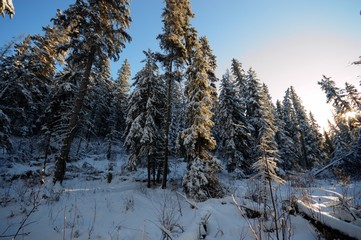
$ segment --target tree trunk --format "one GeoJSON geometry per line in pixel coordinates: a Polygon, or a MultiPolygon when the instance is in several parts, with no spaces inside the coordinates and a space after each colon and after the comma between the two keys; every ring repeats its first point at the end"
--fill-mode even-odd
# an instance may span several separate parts
{"type": "MultiPolygon", "coordinates": [[[[355,156],[357,160],[358,158],[357,166],[360,166],[361,164],[361,127],[359,130],[359,136],[357,145],[355,151],[355,156]]],[[[361,123],[361,118],[360,121],[361,123]]]]}
{"type": "Polygon", "coordinates": [[[147,187],[150,188],[151,186],[151,159],[149,155],[147,157],[147,187]]]}
{"type": "Polygon", "coordinates": [[[307,154],[306,145],[304,137],[304,133],[300,131],[301,137],[301,145],[302,157],[304,164],[303,163],[304,167],[308,170],[312,168],[311,167],[308,158],[307,154]]]}
{"type": "Polygon", "coordinates": [[[45,174],[46,168],[46,167],[48,156],[49,151],[50,147],[51,137],[51,133],[47,133],[49,134],[46,134],[47,140],[45,146],[45,153],[43,165],[42,171],[42,175],[41,184],[44,184],[45,182],[46,172],[45,174]]]}
{"type": "Polygon", "coordinates": [[[93,46],[90,51],[88,57],[86,66],[79,91],[79,92],[75,101],[73,110],[70,119],[68,128],[67,133],[65,137],[60,151],[60,155],[56,162],[55,171],[53,181],[54,185],[58,180],[62,184],[64,177],[66,168],[66,164],[73,140],[75,136],[75,130],[78,123],[79,116],[83,105],[85,95],[86,95],[88,85],[89,85],[91,70],[94,61],[95,53],[95,47],[93,46]]]}
{"type": "Polygon", "coordinates": [[[162,185],[162,189],[166,189],[167,178],[168,170],[168,163],[169,145],[168,147],[169,141],[169,133],[171,118],[171,109],[172,97],[173,81],[171,73],[172,71],[172,63],[170,63],[168,79],[167,99],[166,112],[165,132],[165,148],[164,155],[163,174],[162,185]]]}

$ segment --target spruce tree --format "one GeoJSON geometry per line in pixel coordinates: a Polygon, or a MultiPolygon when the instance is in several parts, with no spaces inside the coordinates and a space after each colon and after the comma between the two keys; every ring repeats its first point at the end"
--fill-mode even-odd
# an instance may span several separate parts
{"type": "Polygon", "coordinates": [[[309,128],[310,126],[309,133],[309,146],[312,150],[309,151],[310,159],[311,157],[311,162],[315,163],[318,165],[323,165],[325,162],[326,155],[323,146],[324,139],[320,131],[320,127],[317,122],[312,113],[311,111],[309,114],[309,128]]]}
{"type": "Polygon", "coordinates": [[[273,193],[272,181],[282,183],[285,181],[277,175],[277,165],[279,158],[278,151],[278,147],[275,139],[278,128],[275,124],[275,111],[267,86],[263,83],[259,93],[260,99],[259,109],[256,110],[260,115],[256,127],[260,127],[257,132],[259,134],[255,136],[256,140],[256,144],[254,152],[256,160],[252,166],[256,173],[255,177],[259,177],[261,182],[260,187],[261,199],[264,204],[264,218],[268,219],[267,208],[269,199],[271,200],[272,204],[273,213],[272,213],[277,239],[279,239],[278,232],[278,213],[275,202],[275,197],[273,193]]]}
{"type": "MultiPolygon", "coordinates": [[[[331,103],[334,108],[334,124],[332,129],[333,133],[333,142],[335,149],[330,160],[343,160],[342,166],[347,172],[354,173],[350,170],[361,166],[360,154],[361,152],[361,133],[360,100],[360,95],[357,90],[353,85],[346,83],[345,89],[337,87],[334,81],[330,78],[324,76],[318,83],[326,95],[327,103],[331,103]]],[[[357,174],[353,175],[357,177],[357,174]]]]}
{"type": "Polygon", "coordinates": [[[13,144],[10,138],[10,121],[9,117],[5,114],[4,114],[2,110],[0,108],[0,148],[2,148],[10,152],[13,150],[13,144]]]}
{"type": "Polygon", "coordinates": [[[321,86],[321,89],[325,92],[326,96],[327,102],[328,103],[332,102],[332,106],[334,107],[335,111],[335,117],[337,118],[341,118],[343,114],[350,111],[351,107],[349,103],[346,98],[346,94],[345,91],[337,87],[335,83],[331,78],[324,76],[323,75],[323,79],[317,83],[321,86]]]}
{"type": "Polygon", "coordinates": [[[248,159],[248,154],[247,150],[249,146],[249,128],[246,119],[242,110],[240,98],[239,99],[233,79],[228,70],[223,76],[221,84],[221,93],[220,91],[218,106],[216,112],[216,131],[217,135],[218,149],[227,162],[227,170],[231,172],[235,171],[243,177],[246,175],[242,170],[248,168],[246,159],[248,159]]]}
{"type": "Polygon", "coordinates": [[[165,0],[165,7],[162,15],[163,19],[163,33],[156,38],[160,40],[160,47],[164,52],[164,54],[158,54],[158,58],[164,67],[165,73],[165,79],[167,87],[167,93],[165,125],[165,145],[163,170],[162,189],[166,188],[168,167],[169,143],[169,136],[172,116],[173,96],[173,90],[174,82],[181,81],[181,68],[185,65],[187,58],[187,42],[188,38],[187,35],[189,32],[190,20],[194,15],[192,12],[189,0],[183,0],[177,1],[169,0],[165,0]]]}
{"type": "Polygon", "coordinates": [[[321,147],[321,140],[319,139],[317,126],[316,128],[315,124],[315,120],[313,118],[313,122],[314,128],[311,128],[309,119],[306,111],[302,103],[300,97],[296,93],[293,87],[289,87],[291,99],[295,113],[295,118],[297,125],[296,129],[299,134],[298,140],[300,144],[300,150],[299,155],[301,160],[300,165],[305,169],[311,169],[313,166],[321,164],[320,163],[323,159],[323,155],[319,148],[321,147]]]}
{"type": "Polygon", "coordinates": [[[358,102],[357,91],[350,85],[346,83],[346,89],[342,89],[336,86],[335,82],[330,78],[323,76],[323,79],[318,83],[326,94],[327,103],[331,103],[334,108],[334,120],[335,124],[334,128],[335,136],[334,134],[335,140],[336,153],[334,155],[339,157],[343,155],[347,155],[352,149],[353,142],[357,137],[358,131],[357,124],[359,123],[356,118],[349,118],[349,113],[353,113],[357,111],[358,106],[358,102]],[[353,129],[354,124],[356,124],[355,127],[353,129]],[[352,127],[353,131],[351,129],[352,127]]]}
{"type": "Polygon", "coordinates": [[[294,165],[295,166],[298,159],[297,154],[295,150],[295,144],[294,140],[288,131],[285,117],[287,117],[286,112],[287,114],[288,110],[284,108],[281,102],[278,99],[276,103],[276,108],[275,121],[278,128],[275,138],[278,145],[278,150],[280,158],[279,163],[280,167],[285,171],[294,169],[294,165]]]}
{"type": "Polygon", "coordinates": [[[186,157],[188,161],[187,167],[188,171],[183,178],[183,186],[186,193],[193,198],[202,201],[210,197],[218,197],[223,195],[218,178],[216,174],[219,168],[218,162],[214,160],[210,153],[216,147],[216,143],[211,134],[211,129],[214,124],[212,120],[212,89],[209,82],[208,73],[210,67],[205,58],[199,41],[195,41],[190,54],[191,62],[187,70],[188,77],[185,92],[187,99],[186,118],[188,127],[180,135],[180,144],[186,151],[186,157]]]}
{"type": "Polygon", "coordinates": [[[101,65],[106,59],[111,58],[118,61],[121,49],[125,47],[125,42],[130,41],[130,36],[124,31],[129,27],[131,19],[130,20],[129,4],[128,0],[115,1],[115,0],[104,1],[86,0],[80,0],[69,6],[61,16],[56,26],[62,29],[70,29],[67,33],[71,40],[69,45],[65,46],[60,46],[71,50],[67,58],[67,65],[72,69],[78,69],[82,74],[80,86],[74,103],[72,113],[68,125],[67,133],[63,141],[59,156],[56,162],[56,167],[53,182],[62,182],[64,178],[66,164],[73,140],[75,136],[75,132],[78,122],[79,117],[87,91],[92,73],[93,66],[96,62],[101,65]]]}
{"type": "Polygon", "coordinates": [[[347,98],[349,99],[351,107],[355,112],[357,111],[361,111],[361,94],[360,94],[355,86],[351,84],[346,82],[345,85],[345,90],[347,94],[347,98]]]}
{"type": "Polygon", "coordinates": [[[168,141],[168,151],[169,155],[172,155],[177,156],[178,154],[178,149],[179,151],[177,144],[179,134],[186,126],[185,110],[186,106],[186,97],[184,93],[184,81],[180,82],[175,82],[173,86],[172,101],[172,106],[171,110],[172,114],[171,118],[168,141]]]}
{"type": "Polygon", "coordinates": [[[209,42],[206,36],[202,36],[199,40],[200,42],[200,46],[203,52],[207,62],[209,64],[209,68],[207,71],[207,73],[211,89],[212,89],[212,93],[213,107],[217,106],[216,105],[217,99],[217,88],[216,83],[218,82],[218,78],[216,77],[215,73],[217,66],[216,56],[214,54],[212,50],[209,42]]]}
{"type": "Polygon", "coordinates": [[[120,134],[124,135],[125,125],[125,121],[127,113],[126,111],[128,103],[128,99],[130,95],[130,87],[131,67],[129,63],[128,59],[125,59],[121,67],[118,71],[117,73],[117,77],[115,80],[116,89],[114,93],[115,94],[114,99],[114,109],[113,111],[115,115],[116,113],[115,120],[115,129],[120,132],[120,134]]]}
{"type": "MultiPolygon", "coordinates": [[[[289,87],[285,93],[285,95],[282,101],[282,107],[280,111],[281,120],[284,124],[284,130],[286,137],[288,145],[282,152],[287,152],[284,159],[285,160],[284,165],[286,169],[291,170],[301,170],[300,160],[301,158],[301,145],[299,140],[300,138],[300,133],[298,130],[296,117],[296,113],[292,103],[291,92],[289,87]]],[[[283,144],[281,144],[280,147],[283,148],[283,144]]]]}
{"type": "Polygon", "coordinates": [[[87,135],[86,137],[89,142],[91,135],[98,137],[105,137],[110,133],[112,125],[111,120],[111,114],[113,110],[111,105],[113,96],[112,93],[114,87],[114,83],[111,79],[110,68],[110,60],[104,60],[100,64],[94,63],[92,78],[89,84],[88,88],[88,92],[84,100],[84,106],[81,112],[79,120],[81,120],[78,129],[87,135]]]}
{"type": "Polygon", "coordinates": [[[118,71],[117,74],[117,78],[115,81],[119,86],[119,93],[126,94],[129,92],[130,85],[129,80],[131,76],[131,67],[129,63],[128,59],[125,59],[121,67],[118,71]]]}
{"type": "Polygon", "coordinates": [[[236,59],[232,59],[231,69],[233,76],[235,80],[235,84],[237,88],[238,96],[240,103],[241,103],[240,107],[241,107],[240,111],[242,111],[244,115],[246,112],[246,95],[247,97],[246,88],[246,75],[241,63],[237,60],[236,59]]]}
{"type": "Polygon", "coordinates": [[[132,171],[136,170],[137,166],[147,166],[148,172],[148,187],[151,187],[151,175],[153,175],[153,183],[156,179],[156,170],[160,171],[159,167],[162,160],[160,157],[162,155],[164,147],[164,134],[163,130],[165,102],[165,90],[163,81],[159,73],[158,66],[156,65],[154,53],[149,50],[144,52],[146,56],[145,65],[142,70],[138,72],[134,78],[135,81],[133,85],[135,88],[130,97],[128,113],[126,123],[127,124],[125,142],[126,148],[131,152],[128,162],[128,169],[132,171]]]}
{"type": "Polygon", "coordinates": [[[24,136],[32,135],[36,130],[35,125],[37,119],[44,109],[50,89],[51,81],[55,71],[55,61],[52,55],[46,51],[48,38],[38,35],[33,36],[28,36],[19,44],[15,44],[15,54],[13,55],[4,57],[0,63],[0,109],[9,117],[12,124],[11,129],[12,134],[24,136]]]}
{"type": "Polygon", "coordinates": [[[23,39],[23,35],[20,35],[16,37],[13,37],[10,41],[5,43],[1,48],[0,46],[0,61],[2,61],[4,57],[8,56],[13,54],[14,47],[17,42],[23,39]]]}
{"type": "Polygon", "coordinates": [[[324,138],[323,147],[326,159],[331,159],[333,154],[335,150],[335,148],[334,144],[332,140],[334,137],[333,138],[334,133],[329,129],[332,129],[332,124],[329,123],[329,127],[330,126],[328,131],[324,131],[323,136],[324,138]]]}
{"type": "Polygon", "coordinates": [[[247,84],[246,85],[246,91],[247,95],[245,96],[246,118],[250,126],[249,131],[250,129],[250,143],[248,152],[249,158],[244,171],[248,174],[252,173],[253,171],[251,167],[258,157],[261,154],[257,148],[257,142],[260,135],[260,130],[262,129],[264,122],[261,106],[262,104],[262,86],[259,79],[257,78],[256,73],[253,69],[249,69],[247,73],[246,80],[247,84]]]}
{"type": "Polygon", "coordinates": [[[131,68],[129,63],[127,59],[125,59],[121,67],[117,73],[117,77],[114,82],[113,90],[112,94],[113,98],[111,103],[112,107],[110,119],[111,123],[111,131],[108,139],[111,144],[112,139],[120,139],[124,134],[126,126],[126,121],[128,101],[130,94],[130,82],[129,82],[131,75],[131,68]]]}

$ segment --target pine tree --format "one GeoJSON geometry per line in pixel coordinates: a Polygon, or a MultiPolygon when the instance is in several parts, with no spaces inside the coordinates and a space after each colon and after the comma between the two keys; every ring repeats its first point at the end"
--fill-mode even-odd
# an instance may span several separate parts
{"type": "Polygon", "coordinates": [[[95,62],[102,64],[108,57],[118,61],[121,48],[125,48],[125,42],[130,41],[130,36],[124,31],[129,27],[131,19],[129,15],[130,13],[128,8],[129,4],[128,0],[117,1],[113,0],[106,1],[84,0],[80,0],[68,7],[59,19],[56,26],[62,29],[68,29],[67,33],[71,41],[67,48],[72,50],[67,58],[67,65],[72,69],[77,69],[82,70],[82,75],[80,87],[74,103],[72,114],[69,121],[67,132],[62,145],[59,156],[56,162],[56,167],[53,182],[62,182],[64,178],[66,163],[75,134],[77,124],[92,73],[92,69],[95,62]]]}
{"type": "Polygon", "coordinates": [[[204,200],[210,197],[217,197],[223,194],[216,174],[219,167],[217,161],[214,160],[209,151],[215,149],[216,143],[211,134],[211,129],[214,124],[212,120],[212,93],[213,89],[210,86],[207,72],[211,69],[205,58],[199,41],[195,41],[190,53],[191,61],[187,71],[188,78],[185,93],[187,100],[186,118],[188,127],[180,135],[180,145],[186,150],[188,163],[187,172],[183,178],[183,186],[186,193],[191,197],[198,200],[204,200]]]}
{"type": "Polygon", "coordinates": [[[249,127],[245,118],[244,113],[242,110],[240,99],[237,94],[235,84],[228,70],[223,76],[221,84],[221,89],[218,106],[216,112],[216,128],[218,147],[219,150],[227,162],[227,170],[230,172],[237,171],[243,178],[246,174],[242,170],[250,167],[246,165],[246,159],[248,159],[247,152],[249,145],[248,134],[249,136],[249,127]]]}
{"type": "Polygon", "coordinates": [[[159,158],[164,149],[164,134],[163,130],[165,101],[165,93],[164,84],[155,61],[154,53],[149,50],[143,53],[146,55],[145,66],[134,78],[134,85],[135,89],[131,95],[129,105],[129,109],[126,124],[127,122],[125,145],[131,153],[128,163],[128,167],[131,171],[135,170],[138,165],[143,166],[147,165],[148,171],[148,187],[151,187],[151,172],[153,176],[153,182],[155,182],[155,172],[160,170],[159,168],[161,159],[159,158]]]}
{"type": "Polygon", "coordinates": [[[164,168],[163,172],[162,189],[166,188],[167,176],[168,169],[169,139],[170,128],[172,116],[173,94],[173,86],[175,81],[181,81],[181,68],[185,65],[187,58],[187,43],[190,23],[190,19],[195,15],[192,12],[189,0],[179,0],[181,1],[165,0],[165,7],[162,15],[163,19],[163,33],[156,38],[160,40],[160,47],[164,52],[164,54],[158,54],[158,58],[162,63],[165,69],[165,77],[167,88],[167,92],[165,130],[165,137],[164,168]]]}

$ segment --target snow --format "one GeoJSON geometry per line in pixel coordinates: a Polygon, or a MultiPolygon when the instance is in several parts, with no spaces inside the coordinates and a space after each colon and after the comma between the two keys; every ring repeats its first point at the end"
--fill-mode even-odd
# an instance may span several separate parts
{"type": "MultiPolygon", "coordinates": [[[[114,163],[112,183],[107,183],[106,175],[108,171],[109,162],[101,151],[86,154],[77,162],[69,163],[67,177],[62,186],[52,184],[50,175],[43,186],[34,183],[33,177],[12,179],[13,176],[19,176],[29,171],[40,172],[41,167],[33,162],[26,163],[1,164],[0,175],[2,179],[0,186],[0,239],[10,239],[20,229],[16,239],[163,239],[162,232],[167,232],[168,239],[198,239],[202,236],[206,239],[255,239],[252,229],[256,229],[261,222],[259,218],[248,218],[242,215],[232,198],[233,194],[239,204],[262,212],[263,206],[254,202],[251,197],[257,193],[257,185],[254,180],[245,179],[241,180],[234,179],[224,171],[219,174],[222,184],[228,193],[223,199],[209,199],[203,202],[197,202],[184,196],[181,183],[187,165],[179,159],[170,159],[169,189],[163,190],[160,186],[146,187],[146,169],[140,169],[134,173],[127,172],[123,167],[126,163],[127,157],[122,153],[118,154],[114,163]],[[21,228],[21,223],[26,219],[21,228]]],[[[341,221],[335,210],[341,198],[352,200],[354,206],[361,206],[361,184],[356,182],[345,187],[335,181],[313,180],[306,186],[299,186],[291,182],[275,186],[278,203],[281,207],[281,201],[296,196],[299,205],[306,212],[321,214],[322,221],[333,226],[357,239],[361,239],[361,227],[358,226],[360,210],[353,210],[358,219],[352,222],[341,221]],[[307,197],[308,201],[300,202],[307,197]]],[[[286,234],[291,239],[316,239],[318,234],[312,225],[299,215],[285,214],[283,216],[288,225],[286,234]]],[[[264,239],[270,234],[275,239],[274,232],[263,232],[262,235],[264,239]]],[[[7,154],[1,153],[0,158],[5,159],[7,154]]],[[[271,221],[263,224],[271,226],[271,221]]],[[[48,163],[49,169],[52,169],[52,164],[48,163]]]]}
{"type": "Polygon", "coordinates": [[[346,234],[350,237],[352,237],[357,239],[361,239],[361,227],[358,226],[341,220],[330,215],[329,213],[315,210],[311,207],[307,206],[306,204],[299,200],[300,201],[297,201],[298,206],[302,212],[306,213],[309,216],[316,217],[317,220],[326,225],[330,227],[346,234]]]}

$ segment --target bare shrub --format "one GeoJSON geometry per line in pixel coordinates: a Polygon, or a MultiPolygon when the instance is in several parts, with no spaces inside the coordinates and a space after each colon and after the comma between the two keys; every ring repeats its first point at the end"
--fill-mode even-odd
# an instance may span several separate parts
{"type": "MultiPolygon", "coordinates": [[[[162,227],[172,233],[173,232],[177,229],[183,231],[183,228],[178,224],[180,217],[180,212],[178,203],[175,195],[168,191],[163,191],[160,198],[159,199],[158,207],[156,207],[156,209],[158,213],[158,220],[162,227]]],[[[169,239],[169,237],[167,233],[163,230],[162,231],[162,239],[169,239]]]]}
{"type": "Polygon", "coordinates": [[[133,196],[125,196],[123,199],[123,210],[126,212],[130,211],[134,211],[134,200],[133,196]]]}
{"type": "Polygon", "coordinates": [[[7,206],[9,202],[11,202],[14,198],[11,197],[10,192],[10,186],[5,193],[0,197],[0,205],[1,207],[5,207],[7,206]]]}

